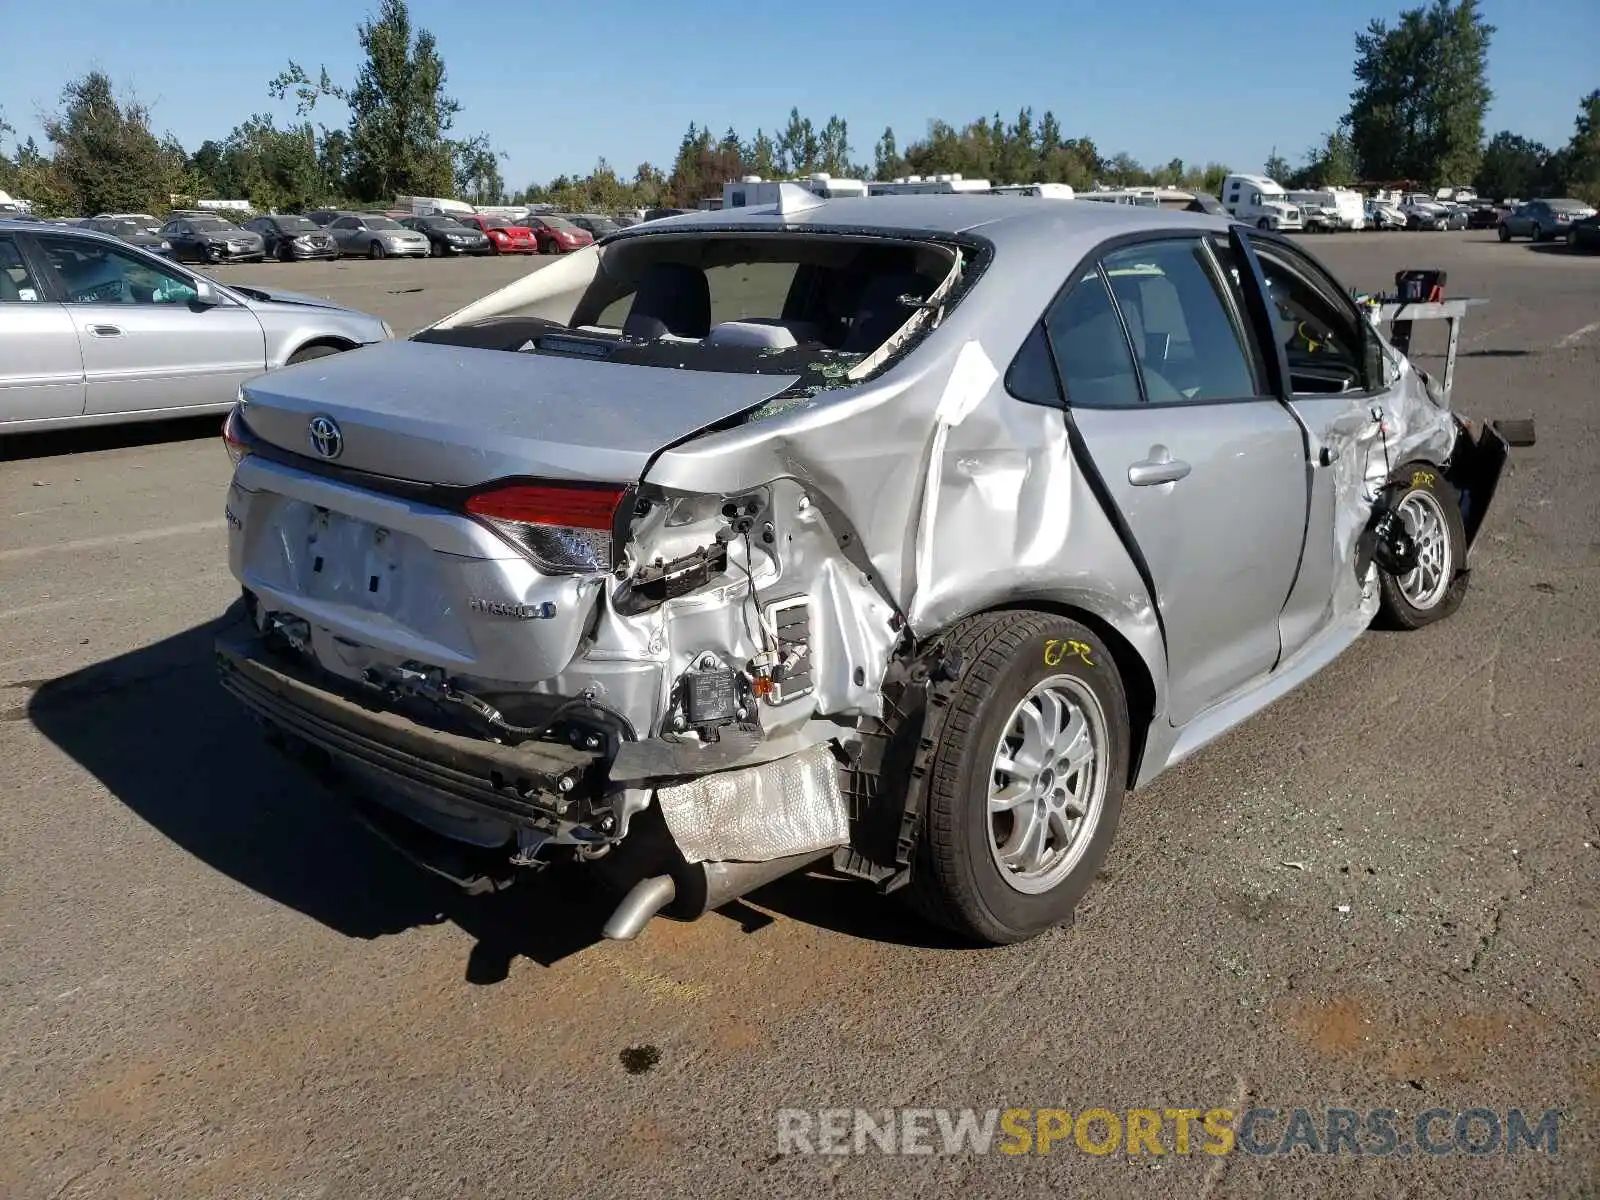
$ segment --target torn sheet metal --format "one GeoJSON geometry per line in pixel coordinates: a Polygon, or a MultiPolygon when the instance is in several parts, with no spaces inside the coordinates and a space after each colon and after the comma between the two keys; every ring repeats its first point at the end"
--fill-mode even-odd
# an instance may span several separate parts
{"type": "Polygon", "coordinates": [[[1357,542],[1370,521],[1374,503],[1396,467],[1418,458],[1441,464],[1448,461],[1456,436],[1456,425],[1449,409],[1420,371],[1386,344],[1385,356],[1389,387],[1380,396],[1355,398],[1321,432],[1322,443],[1335,458],[1330,466],[1334,482],[1334,561],[1352,568],[1337,573],[1332,605],[1337,619],[1362,606],[1376,612],[1377,592],[1356,576],[1357,542]]]}
{"type": "Polygon", "coordinates": [[[656,796],[670,833],[687,861],[766,861],[843,844],[848,838],[847,816],[834,755],[826,744],[762,766],[704,776],[688,783],[659,789],[656,796]]]}

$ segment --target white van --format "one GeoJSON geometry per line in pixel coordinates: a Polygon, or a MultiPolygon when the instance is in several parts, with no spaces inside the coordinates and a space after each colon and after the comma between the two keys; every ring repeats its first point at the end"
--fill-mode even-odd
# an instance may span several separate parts
{"type": "Polygon", "coordinates": [[[1286,191],[1276,182],[1265,175],[1228,175],[1224,182],[1220,199],[1226,211],[1239,220],[1251,223],[1262,229],[1299,230],[1304,227],[1300,210],[1288,197],[1286,191]]]}

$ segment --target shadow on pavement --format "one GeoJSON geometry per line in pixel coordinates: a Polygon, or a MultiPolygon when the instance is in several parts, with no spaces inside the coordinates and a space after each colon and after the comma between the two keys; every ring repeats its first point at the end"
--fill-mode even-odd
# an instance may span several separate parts
{"type": "MultiPolygon", "coordinates": [[[[527,957],[548,966],[594,944],[617,899],[589,869],[557,863],[503,893],[472,897],[415,866],[366,829],[338,794],[268,746],[251,716],[216,683],[212,646],[218,633],[243,617],[238,605],[217,619],[160,642],[55,679],[39,682],[24,713],[41,732],[97,778],[119,800],[165,836],[224,875],[349,937],[370,939],[448,920],[477,940],[464,970],[469,983],[490,984],[505,979],[515,958],[527,957]]],[[[959,944],[859,883],[815,872],[774,882],[703,920],[733,919],[752,932],[773,922],[768,912],[861,938],[923,947],[959,944]]]]}
{"type": "Polygon", "coordinates": [[[241,618],[237,605],[221,618],[152,645],[38,685],[24,714],[43,734],[96,777],[116,798],[175,843],[232,879],[351,938],[374,938],[449,919],[480,940],[467,976],[494,977],[493,962],[504,955],[499,976],[517,952],[549,964],[594,942],[608,912],[569,880],[542,876],[504,896],[470,897],[412,865],[369,832],[334,793],[268,747],[253,719],[216,683],[212,644],[219,631],[241,618]]]}
{"type": "Polygon", "coordinates": [[[191,440],[219,438],[223,418],[219,413],[168,420],[132,422],[116,425],[78,427],[32,433],[8,434],[0,438],[0,461],[34,459],[191,440]]]}

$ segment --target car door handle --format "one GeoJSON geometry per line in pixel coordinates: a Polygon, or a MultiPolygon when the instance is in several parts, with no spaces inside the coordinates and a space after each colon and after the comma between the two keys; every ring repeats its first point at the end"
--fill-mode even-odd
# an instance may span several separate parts
{"type": "Polygon", "coordinates": [[[1149,486],[1175,482],[1184,478],[1192,471],[1190,464],[1182,460],[1167,458],[1152,458],[1130,464],[1127,474],[1129,483],[1134,486],[1149,486]]]}
{"type": "Polygon", "coordinates": [[[104,324],[93,324],[88,327],[91,334],[96,337],[105,338],[113,338],[122,336],[123,331],[120,327],[104,324]]]}

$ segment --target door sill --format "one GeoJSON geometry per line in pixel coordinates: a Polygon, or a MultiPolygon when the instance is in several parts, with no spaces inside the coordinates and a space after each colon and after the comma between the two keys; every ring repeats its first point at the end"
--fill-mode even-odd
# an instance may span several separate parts
{"type": "Polygon", "coordinates": [[[1295,655],[1268,674],[1197,715],[1180,728],[1161,722],[1161,746],[1154,745],[1158,737],[1154,730],[1136,786],[1141,786],[1306,682],[1352,645],[1371,624],[1372,614],[1359,607],[1300,648],[1295,655]]]}

